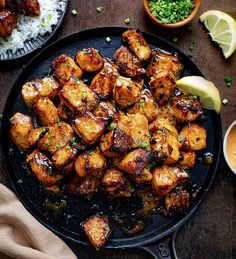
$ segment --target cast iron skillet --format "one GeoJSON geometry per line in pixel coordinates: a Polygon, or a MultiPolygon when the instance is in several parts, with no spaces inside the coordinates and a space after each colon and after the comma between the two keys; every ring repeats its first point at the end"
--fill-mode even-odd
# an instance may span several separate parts
{"type": "MultiPolygon", "coordinates": [[[[81,199],[74,199],[71,207],[72,200],[68,199],[69,208],[62,209],[63,213],[56,215],[48,212],[43,205],[47,198],[43,189],[38,182],[27,169],[25,165],[25,155],[13,144],[9,138],[9,120],[16,111],[32,115],[24,103],[21,96],[21,87],[27,81],[42,77],[48,74],[49,68],[52,61],[61,53],[67,53],[74,56],[78,50],[87,47],[93,47],[99,50],[103,56],[112,58],[114,51],[122,44],[121,35],[127,29],[123,28],[109,27],[92,29],[80,32],[61,39],[52,44],[35,57],[26,67],[14,84],[7,100],[3,115],[1,140],[2,138],[2,158],[11,183],[17,195],[26,208],[36,219],[63,239],[72,241],[76,244],[81,244],[88,247],[88,242],[81,231],[78,220],[82,220],[89,215],[96,213],[99,208],[90,204],[90,201],[84,201],[81,199]],[[108,35],[111,39],[111,43],[107,43],[105,39],[108,35]],[[20,179],[24,180],[22,184],[17,181],[20,179]],[[74,221],[75,214],[77,218],[74,221]]],[[[209,190],[216,173],[218,165],[220,153],[222,136],[220,116],[213,111],[205,110],[206,119],[203,124],[207,131],[207,148],[203,151],[197,153],[198,157],[203,155],[207,151],[214,154],[214,162],[210,165],[205,165],[199,162],[190,172],[192,185],[197,186],[198,191],[195,198],[191,203],[189,210],[185,214],[178,216],[174,216],[166,218],[159,215],[153,215],[151,224],[146,227],[142,232],[132,237],[125,236],[119,229],[115,227],[112,235],[106,245],[106,248],[129,248],[134,247],[141,248],[149,252],[156,258],[167,258],[176,257],[175,246],[175,237],[178,230],[193,214],[209,190]],[[168,236],[172,237],[169,244],[162,240],[168,236]]],[[[144,36],[152,48],[157,47],[172,52],[177,52],[180,56],[185,67],[182,75],[196,75],[203,76],[201,72],[193,62],[188,57],[175,47],[163,40],[153,35],[144,32],[144,36]]],[[[63,195],[62,199],[67,199],[63,195]]],[[[50,196],[49,199],[55,199],[50,196]]]]}

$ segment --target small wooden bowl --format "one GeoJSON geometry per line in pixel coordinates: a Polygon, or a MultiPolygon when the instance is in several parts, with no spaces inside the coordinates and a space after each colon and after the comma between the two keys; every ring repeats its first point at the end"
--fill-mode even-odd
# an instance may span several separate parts
{"type": "Polygon", "coordinates": [[[201,6],[202,1],[200,0],[191,0],[194,2],[195,6],[195,7],[193,10],[186,19],[183,20],[176,23],[171,23],[165,24],[167,23],[162,23],[160,20],[153,16],[149,9],[149,0],[142,0],[144,9],[147,15],[153,22],[159,26],[167,28],[176,28],[181,27],[187,24],[192,21],[198,12],[201,6]]]}

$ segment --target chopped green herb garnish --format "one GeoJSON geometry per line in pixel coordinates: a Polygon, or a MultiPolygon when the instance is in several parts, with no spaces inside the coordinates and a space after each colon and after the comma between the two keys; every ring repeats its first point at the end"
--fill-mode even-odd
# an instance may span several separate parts
{"type": "Polygon", "coordinates": [[[66,149],[69,150],[70,150],[70,146],[66,146],[66,149]]]}
{"type": "Polygon", "coordinates": [[[76,141],[76,137],[73,137],[71,141],[74,142],[76,141]]]}
{"type": "Polygon", "coordinates": [[[23,182],[22,178],[21,180],[20,178],[17,182],[18,184],[22,184],[23,182]]]}
{"type": "Polygon", "coordinates": [[[100,6],[96,8],[97,12],[102,12],[104,9],[104,7],[102,6],[100,6]]]}
{"type": "Polygon", "coordinates": [[[151,137],[151,134],[149,133],[145,135],[149,138],[151,137]]]}
{"type": "Polygon", "coordinates": [[[0,118],[1,121],[3,117],[3,116],[1,113],[0,118]]]}
{"type": "Polygon", "coordinates": [[[53,135],[49,134],[46,136],[50,139],[53,137],[51,136],[53,135]]]}
{"type": "Polygon", "coordinates": [[[48,20],[51,20],[53,16],[52,14],[48,14],[48,20]]]}
{"type": "Polygon", "coordinates": [[[45,144],[45,146],[48,146],[46,147],[50,146],[50,142],[48,141],[46,141],[45,144]]]}
{"type": "Polygon", "coordinates": [[[87,159],[85,158],[87,158],[87,154],[86,154],[82,156],[84,157],[83,158],[87,159]]]}
{"type": "Polygon", "coordinates": [[[227,105],[228,104],[228,100],[226,99],[225,98],[222,102],[223,105],[227,105]]]}
{"type": "Polygon", "coordinates": [[[85,132],[89,133],[91,131],[87,128],[86,127],[85,132]]]}
{"type": "Polygon", "coordinates": [[[109,43],[111,42],[111,38],[110,37],[106,37],[106,42],[109,43]]]}
{"type": "Polygon", "coordinates": [[[139,104],[140,106],[140,107],[144,108],[145,106],[145,101],[144,100],[140,100],[139,104]]]}
{"type": "Polygon", "coordinates": [[[74,143],[73,141],[72,146],[77,147],[78,144],[75,142],[74,143]]]}
{"type": "Polygon", "coordinates": [[[77,14],[77,12],[74,8],[71,12],[72,15],[76,16],[77,14]]]}
{"type": "Polygon", "coordinates": [[[184,137],[183,136],[179,136],[178,139],[178,140],[180,143],[184,141],[184,137]]]}
{"type": "Polygon", "coordinates": [[[62,122],[58,122],[58,126],[61,127],[62,127],[62,122]]]}
{"type": "Polygon", "coordinates": [[[130,19],[128,18],[124,20],[125,25],[126,24],[129,24],[130,23],[130,19]]]}
{"type": "Polygon", "coordinates": [[[224,79],[228,87],[230,87],[232,85],[232,81],[233,81],[231,76],[229,75],[227,75],[227,77],[226,75],[224,79]]]}
{"type": "Polygon", "coordinates": [[[88,154],[91,155],[95,152],[92,151],[89,151],[88,154]]]}
{"type": "Polygon", "coordinates": [[[143,148],[144,148],[150,145],[150,143],[148,142],[144,142],[140,144],[139,143],[138,147],[143,148]]]}
{"type": "Polygon", "coordinates": [[[128,118],[128,122],[131,122],[131,120],[132,119],[128,118]]]}
{"type": "Polygon", "coordinates": [[[131,192],[134,192],[135,190],[134,186],[133,188],[132,186],[131,192]]]}
{"type": "Polygon", "coordinates": [[[178,38],[176,37],[175,37],[171,40],[175,43],[179,42],[178,41],[178,38]]]}
{"type": "Polygon", "coordinates": [[[45,23],[41,23],[40,26],[42,27],[46,27],[49,26],[45,23]]]}
{"type": "Polygon", "coordinates": [[[59,146],[61,145],[57,144],[55,146],[57,150],[61,147],[59,146]]]}
{"type": "Polygon", "coordinates": [[[161,146],[158,148],[157,149],[158,152],[162,150],[162,146],[161,146]]]}
{"type": "Polygon", "coordinates": [[[87,99],[88,96],[87,93],[83,93],[82,95],[82,99],[83,101],[87,99]]]}
{"type": "Polygon", "coordinates": [[[109,130],[113,130],[116,126],[116,124],[115,123],[111,123],[109,127],[109,130]]]}

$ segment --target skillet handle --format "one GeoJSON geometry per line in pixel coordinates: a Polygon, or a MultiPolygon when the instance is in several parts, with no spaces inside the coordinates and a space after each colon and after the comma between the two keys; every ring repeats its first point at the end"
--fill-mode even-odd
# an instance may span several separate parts
{"type": "Polygon", "coordinates": [[[163,240],[147,246],[141,247],[142,250],[144,250],[153,256],[154,259],[178,259],[175,246],[175,242],[177,234],[177,231],[176,231],[169,237],[163,240]]]}

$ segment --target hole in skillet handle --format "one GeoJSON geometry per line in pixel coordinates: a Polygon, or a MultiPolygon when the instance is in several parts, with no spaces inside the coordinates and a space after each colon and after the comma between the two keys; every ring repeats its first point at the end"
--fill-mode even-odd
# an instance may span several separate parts
{"type": "Polygon", "coordinates": [[[170,236],[166,237],[166,238],[152,244],[141,247],[140,248],[140,249],[145,251],[152,255],[154,259],[178,259],[175,246],[176,242],[175,242],[178,231],[177,229],[174,233],[170,234],[170,236]]]}

